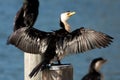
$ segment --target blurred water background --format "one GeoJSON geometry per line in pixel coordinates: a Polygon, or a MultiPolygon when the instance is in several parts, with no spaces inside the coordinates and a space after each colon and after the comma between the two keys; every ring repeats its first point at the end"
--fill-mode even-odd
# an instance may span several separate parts
{"type": "MultiPolygon", "coordinates": [[[[109,61],[102,67],[101,71],[104,75],[105,80],[120,80],[120,0],[38,0],[40,1],[39,14],[38,18],[34,27],[35,27],[41,30],[48,31],[59,29],[59,19],[60,13],[64,12],[65,11],[76,11],[76,15],[72,16],[70,20],[68,21],[71,26],[73,31],[74,30],[82,26],[87,28],[91,28],[105,33],[110,35],[114,38],[113,42],[110,46],[106,48],[98,49],[86,52],[84,54],[72,55],[67,56],[61,61],[64,63],[70,63],[73,65],[74,69],[74,80],[81,80],[82,77],[87,73],[89,65],[92,59],[96,58],[97,57],[102,57],[107,59],[109,61]]],[[[15,17],[16,13],[22,5],[23,0],[0,0],[0,80],[23,80],[24,78],[24,67],[23,69],[24,63],[23,52],[13,46],[7,46],[6,43],[8,36],[12,33],[13,27],[14,15],[15,17]]]]}

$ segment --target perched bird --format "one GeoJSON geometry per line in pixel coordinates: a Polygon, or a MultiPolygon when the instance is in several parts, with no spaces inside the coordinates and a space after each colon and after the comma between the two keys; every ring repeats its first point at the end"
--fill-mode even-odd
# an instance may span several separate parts
{"type": "Polygon", "coordinates": [[[32,27],[34,24],[37,18],[38,14],[39,1],[37,0],[24,0],[24,2],[22,6],[18,12],[17,13],[15,17],[14,26],[14,31],[20,28],[25,27],[32,27]]]}
{"type": "Polygon", "coordinates": [[[69,12],[65,12],[60,15],[60,25],[62,28],[58,30],[51,32],[49,32],[41,31],[32,27],[24,27],[20,28],[13,33],[11,35],[8,40],[8,44],[11,44],[15,46],[25,52],[37,54],[41,54],[42,56],[42,62],[39,63],[33,70],[30,74],[30,77],[35,76],[38,72],[39,71],[43,70],[48,66],[46,65],[50,64],[55,61],[59,61],[58,62],[60,65],[60,60],[65,56],[69,54],[78,53],[80,53],[97,48],[104,48],[111,44],[113,38],[110,36],[104,33],[95,31],[95,30],[90,29],[86,29],[83,27],[77,29],[73,31],[70,31],[70,26],[67,22],[67,20],[76,12],[72,12],[68,11],[69,12]]]}
{"type": "Polygon", "coordinates": [[[103,57],[101,57],[94,59],[91,63],[89,68],[89,72],[81,79],[84,80],[103,80],[103,77],[101,73],[100,74],[100,70],[101,66],[108,60],[101,58],[103,57]]]}
{"type": "MultiPolygon", "coordinates": [[[[51,60],[49,59],[53,59],[55,56],[53,55],[56,55],[55,52],[55,50],[50,51],[47,51],[53,48],[51,47],[50,46],[52,46],[52,38],[54,41],[56,35],[57,36],[62,37],[68,34],[69,33],[65,28],[69,27],[69,24],[67,24],[67,20],[73,15],[76,13],[74,12],[67,11],[67,12],[62,13],[60,17],[60,23],[61,29],[51,32],[47,32],[41,31],[32,27],[22,27],[17,30],[11,34],[11,35],[8,39],[8,40],[7,44],[11,44],[14,45],[20,49],[25,52],[29,52],[33,54],[33,53],[36,54],[42,54],[40,55],[45,56],[46,60],[48,57],[49,61],[48,59],[47,61],[43,59],[43,62],[40,62],[40,65],[47,64],[49,64],[51,60]],[[53,53],[50,53],[49,57],[48,54],[47,56],[48,52],[52,52],[53,51],[54,51],[53,53]],[[48,46],[48,45],[49,45],[49,49],[48,46]],[[51,44],[51,45],[50,45],[48,44],[51,44]]],[[[41,71],[42,70],[42,66],[40,66],[41,71]]],[[[58,63],[60,64],[60,62],[58,59],[58,63]]],[[[44,66],[43,67],[44,69],[44,66]]],[[[38,70],[39,72],[39,69],[38,70]]]]}

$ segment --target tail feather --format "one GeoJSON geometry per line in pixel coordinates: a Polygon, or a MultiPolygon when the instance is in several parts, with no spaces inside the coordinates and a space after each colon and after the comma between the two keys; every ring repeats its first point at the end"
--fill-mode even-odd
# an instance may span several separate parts
{"type": "Polygon", "coordinates": [[[48,68],[47,64],[49,64],[45,61],[44,61],[40,63],[32,70],[32,71],[29,75],[30,78],[32,78],[32,77],[37,75],[39,71],[43,71],[44,69],[48,68]]]}
{"type": "Polygon", "coordinates": [[[42,65],[40,62],[32,71],[29,75],[30,79],[31,78],[34,76],[36,76],[40,69],[42,65]]]}

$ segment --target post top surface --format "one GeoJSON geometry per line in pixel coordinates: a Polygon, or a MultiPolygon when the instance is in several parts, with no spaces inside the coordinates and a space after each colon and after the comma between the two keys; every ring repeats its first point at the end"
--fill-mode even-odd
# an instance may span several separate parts
{"type": "Polygon", "coordinates": [[[61,65],[57,64],[53,64],[50,69],[51,70],[58,70],[63,69],[67,67],[72,67],[72,65],[70,64],[59,64],[61,65]]]}

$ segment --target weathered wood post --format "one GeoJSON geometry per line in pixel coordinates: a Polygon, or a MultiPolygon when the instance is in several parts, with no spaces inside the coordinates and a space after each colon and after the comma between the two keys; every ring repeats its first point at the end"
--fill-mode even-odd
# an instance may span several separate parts
{"type": "Polygon", "coordinates": [[[29,76],[30,73],[37,64],[38,66],[38,64],[41,60],[41,56],[38,54],[36,54],[24,53],[24,80],[42,80],[41,77],[41,72],[38,72],[38,73],[35,77],[31,78],[29,76]]]}
{"type": "Polygon", "coordinates": [[[72,65],[68,64],[56,65],[51,66],[51,68],[49,69],[43,70],[45,71],[38,72],[38,74],[34,77],[30,78],[29,75],[30,73],[33,69],[41,60],[41,56],[39,54],[35,54],[25,53],[24,56],[24,80],[73,80],[73,69],[72,65]]]}
{"type": "Polygon", "coordinates": [[[63,64],[65,65],[53,65],[49,70],[47,69],[42,72],[42,80],[73,80],[73,69],[72,65],[68,64],[63,64]]]}

